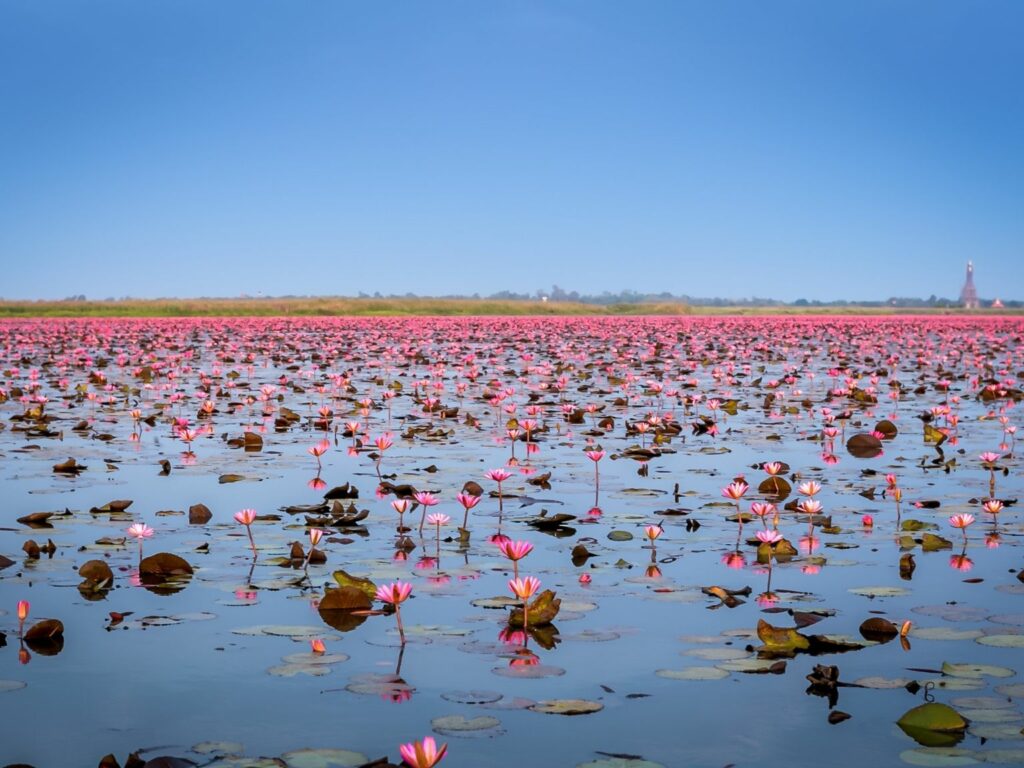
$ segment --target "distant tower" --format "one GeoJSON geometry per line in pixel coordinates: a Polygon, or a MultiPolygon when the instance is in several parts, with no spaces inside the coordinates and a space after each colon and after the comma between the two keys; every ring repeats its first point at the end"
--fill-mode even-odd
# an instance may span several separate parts
{"type": "Polygon", "coordinates": [[[964,308],[971,309],[977,309],[980,305],[977,292],[974,284],[973,273],[973,262],[968,260],[966,275],[966,279],[960,295],[960,302],[964,308]]]}

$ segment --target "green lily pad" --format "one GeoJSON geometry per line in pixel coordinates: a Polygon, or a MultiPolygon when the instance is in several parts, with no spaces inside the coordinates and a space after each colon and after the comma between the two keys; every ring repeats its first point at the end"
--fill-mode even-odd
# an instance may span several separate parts
{"type": "Polygon", "coordinates": [[[915,627],[910,631],[910,636],[915,639],[945,641],[959,641],[976,639],[984,634],[980,630],[970,629],[959,629],[952,627],[915,627]]]}
{"type": "Polygon", "coordinates": [[[455,714],[431,719],[431,726],[433,731],[441,736],[458,737],[474,736],[493,737],[503,733],[500,720],[491,716],[479,716],[471,718],[467,718],[462,715],[455,714]]]}
{"type": "Polygon", "coordinates": [[[717,667],[710,667],[692,666],[679,669],[660,669],[655,672],[656,675],[663,678],[674,680],[687,680],[691,681],[710,680],[717,680],[725,678],[729,676],[729,672],[717,667]]]}
{"type": "MultiPolygon", "coordinates": [[[[1012,709],[991,709],[969,710],[962,710],[963,717],[969,721],[972,725],[979,724],[998,724],[1018,722],[1024,720],[1024,718],[1019,711],[1012,709]]],[[[1018,724],[1018,730],[1022,727],[1018,724]]]]}
{"type": "Polygon", "coordinates": [[[227,754],[234,754],[241,753],[244,749],[242,744],[233,742],[215,741],[206,741],[195,745],[191,749],[191,751],[200,754],[214,754],[218,753],[227,754]]]}
{"type": "Polygon", "coordinates": [[[232,629],[232,634],[247,636],[273,636],[299,638],[307,638],[321,636],[324,632],[323,627],[278,625],[262,625],[250,627],[232,629]]]}
{"type": "Polygon", "coordinates": [[[589,714],[601,711],[605,706],[599,702],[581,699],[555,699],[536,702],[529,709],[535,712],[568,716],[589,714]]]}
{"type": "Polygon", "coordinates": [[[951,706],[965,710],[1009,709],[1014,707],[1014,703],[1005,698],[990,696],[981,696],[979,697],[959,697],[954,699],[950,702],[951,706]]]}
{"type": "Polygon", "coordinates": [[[891,586],[874,586],[870,587],[851,588],[848,591],[854,594],[873,598],[880,597],[896,597],[910,594],[906,588],[891,586]]]}
{"type": "Polygon", "coordinates": [[[347,750],[327,748],[323,749],[302,749],[286,753],[281,756],[286,762],[290,768],[353,768],[364,764],[369,760],[366,756],[357,752],[347,750]]]}
{"type": "Polygon", "coordinates": [[[746,658],[751,655],[748,652],[738,648],[696,648],[683,651],[681,655],[694,657],[700,659],[718,661],[729,661],[746,658]]]}
{"type": "Polygon", "coordinates": [[[986,763],[1001,764],[1015,764],[1019,765],[1024,763],[1024,749],[1001,749],[999,750],[989,750],[982,753],[986,763]]]}
{"type": "Polygon", "coordinates": [[[900,759],[907,764],[929,768],[938,768],[973,765],[982,762],[974,757],[977,753],[969,750],[952,747],[923,747],[906,751],[900,753],[900,759]]]}
{"type": "Polygon", "coordinates": [[[1005,648],[1024,648],[1024,635],[994,634],[980,637],[975,640],[976,643],[987,646],[1005,648]]]}
{"type": "Polygon", "coordinates": [[[1010,724],[972,724],[969,730],[970,734],[979,738],[991,740],[1011,741],[1012,740],[1024,740],[1024,730],[1019,722],[1010,724]]]}
{"type": "Polygon", "coordinates": [[[612,757],[579,764],[575,768],[666,768],[662,764],[640,759],[612,757]]]}
{"type": "Polygon", "coordinates": [[[1015,673],[1012,669],[990,665],[984,665],[964,663],[954,663],[944,662],[941,669],[944,675],[956,677],[967,678],[993,677],[1002,678],[1012,677],[1015,673]]]}
{"type": "Polygon", "coordinates": [[[878,676],[869,676],[854,680],[855,684],[866,688],[883,690],[903,688],[912,681],[907,678],[889,678],[878,676]]]}

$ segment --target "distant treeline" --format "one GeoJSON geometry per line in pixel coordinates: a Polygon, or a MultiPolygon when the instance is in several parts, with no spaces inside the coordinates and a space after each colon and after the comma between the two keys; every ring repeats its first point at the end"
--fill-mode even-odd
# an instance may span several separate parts
{"type": "MultiPolygon", "coordinates": [[[[698,308],[747,310],[752,309],[782,310],[793,309],[801,313],[816,309],[828,310],[859,309],[882,310],[904,309],[935,310],[956,309],[961,306],[957,300],[933,295],[927,298],[893,297],[883,300],[846,300],[824,301],[802,298],[789,302],[763,297],[740,298],[702,297],[668,292],[644,293],[632,290],[584,294],[554,285],[550,290],[539,289],[533,293],[501,291],[488,295],[447,294],[440,296],[421,296],[415,293],[391,294],[359,292],[355,297],[285,295],[270,297],[259,296],[143,299],[128,297],[97,300],[78,295],[55,301],[17,301],[0,299],[0,315],[92,314],[99,308],[104,315],[135,314],[141,310],[147,314],[211,314],[218,311],[227,314],[272,314],[276,309],[292,314],[335,314],[339,312],[398,314],[419,314],[433,310],[442,314],[478,313],[483,314],[687,314],[698,308]]],[[[1002,307],[1009,310],[1024,309],[1024,300],[1002,300],[1002,307]]],[[[982,299],[981,308],[990,308],[994,301],[982,299]]]]}

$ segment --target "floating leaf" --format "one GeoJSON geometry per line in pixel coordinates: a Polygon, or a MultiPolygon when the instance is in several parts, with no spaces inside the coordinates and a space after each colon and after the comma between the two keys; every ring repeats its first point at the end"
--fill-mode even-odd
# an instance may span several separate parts
{"type": "Polygon", "coordinates": [[[361,753],[340,749],[300,749],[282,755],[289,768],[353,768],[363,765],[368,762],[368,758],[361,753]]]}
{"type": "Polygon", "coordinates": [[[943,674],[948,676],[969,678],[992,677],[1002,678],[1011,677],[1015,674],[1013,670],[1003,667],[996,666],[965,663],[954,663],[944,662],[941,669],[943,674]]]}
{"type": "Polygon", "coordinates": [[[701,681],[704,680],[717,680],[725,678],[729,676],[729,672],[718,667],[712,667],[692,666],[679,669],[659,669],[654,673],[659,677],[674,680],[701,681]]]}
{"type": "Polygon", "coordinates": [[[571,716],[588,714],[601,711],[604,707],[600,702],[580,699],[554,699],[541,701],[528,708],[533,711],[548,714],[571,716]]]}

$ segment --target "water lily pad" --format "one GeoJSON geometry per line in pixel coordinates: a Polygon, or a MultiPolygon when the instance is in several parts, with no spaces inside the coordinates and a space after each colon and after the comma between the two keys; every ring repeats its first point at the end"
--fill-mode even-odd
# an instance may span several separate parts
{"type": "Polygon", "coordinates": [[[1014,683],[1012,684],[1004,684],[996,687],[995,691],[1003,695],[1017,698],[1018,697],[1024,697],[1024,683],[1014,683]]]}
{"type": "Polygon", "coordinates": [[[290,768],[354,768],[368,762],[368,758],[361,753],[340,749],[301,749],[283,754],[282,757],[290,768]]]}
{"type": "Polygon", "coordinates": [[[366,673],[352,677],[345,689],[350,692],[362,695],[373,695],[392,698],[410,695],[416,690],[402,678],[391,674],[366,673]]]}
{"type": "Polygon", "coordinates": [[[537,679],[551,677],[559,677],[565,675],[565,669],[553,665],[535,664],[512,664],[493,668],[492,673],[499,676],[518,679],[537,679]]]}
{"type": "Polygon", "coordinates": [[[976,643],[987,646],[1005,648],[1024,648],[1024,635],[1000,634],[994,634],[980,637],[975,640],[976,643]]]}
{"type": "Polygon", "coordinates": [[[725,671],[749,674],[758,674],[770,672],[779,664],[784,668],[785,662],[772,659],[743,658],[727,661],[716,665],[717,668],[725,671]]]}
{"type": "Polygon", "coordinates": [[[906,750],[900,753],[900,759],[906,763],[927,768],[938,768],[973,765],[982,762],[974,756],[978,753],[969,750],[952,747],[921,747],[910,750],[906,750]]]}
{"type": "Polygon", "coordinates": [[[441,736],[460,737],[474,736],[483,737],[491,737],[499,735],[504,732],[501,728],[500,720],[491,716],[479,716],[471,718],[467,718],[462,715],[455,714],[431,719],[431,726],[433,731],[441,736]]]}
{"type": "Polygon", "coordinates": [[[679,669],[660,669],[655,672],[656,675],[663,678],[674,680],[687,680],[691,681],[712,680],[717,680],[725,678],[729,676],[729,672],[717,667],[710,667],[692,666],[679,669]]]}
{"type": "Polygon", "coordinates": [[[581,699],[556,699],[541,701],[528,708],[538,713],[571,716],[595,713],[603,709],[604,705],[599,702],[581,699]]]}
{"type": "Polygon", "coordinates": [[[988,750],[981,753],[986,763],[1016,765],[1024,764],[1024,749],[999,749],[997,750],[988,750]]]}
{"type": "Polygon", "coordinates": [[[866,688],[887,690],[885,689],[896,689],[903,688],[912,681],[907,678],[889,678],[878,676],[869,676],[855,680],[854,683],[866,688]]]}
{"type": "Polygon", "coordinates": [[[1018,722],[1024,720],[1024,716],[1019,711],[1011,709],[986,709],[974,710],[964,709],[961,713],[972,725],[977,724],[998,724],[1018,722]]]}
{"type": "Polygon", "coordinates": [[[522,602],[512,597],[504,596],[496,596],[487,598],[479,598],[471,601],[471,605],[481,608],[492,609],[506,609],[510,607],[516,607],[522,602]]]}
{"type": "Polygon", "coordinates": [[[953,706],[963,710],[1002,709],[1014,708],[1014,703],[1005,698],[990,696],[982,696],[980,697],[959,697],[954,699],[949,703],[953,706]]]}
{"type": "Polygon", "coordinates": [[[1009,724],[972,724],[969,730],[970,734],[982,739],[1007,741],[1016,740],[1024,740],[1024,730],[1019,722],[1009,724]]]}
{"type": "Polygon", "coordinates": [[[234,742],[216,741],[206,741],[192,746],[191,751],[200,754],[214,754],[219,753],[226,754],[239,753],[245,749],[242,744],[234,742]]]}
{"type": "Polygon", "coordinates": [[[1008,668],[990,665],[985,665],[965,663],[954,663],[944,662],[941,669],[944,675],[963,678],[995,677],[1000,678],[1012,677],[1016,672],[1008,668]]]}
{"type": "Polygon", "coordinates": [[[948,691],[969,691],[982,690],[986,688],[986,683],[983,678],[955,677],[936,677],[932,678],[921,678],[916,681],[919,685],[924,686],[931,683],[935,688],[948,691]]]}
{"type": "Polygon", "coordinates": [[[262,625],[250,627],[232,629],[232,634],[247,636],[271,636],[301,638],[308,638],[323,635],[323,627],[281,625],[262,625]]]}
{"type": "Polygon", "coordinates": [[[325,665],[305,663],[290,663],[272,667],[267,670],[270,675],[278,677],[284,677],[288,678],[303,675],[315,677],[324,676],[331,673],[331,669],[329,665],[325,665]]]}
{"type": "Polygon", "coordinates": [[[287,664],[333,665],[345,662],[350,658],[348,655],[340,653],[328,654],[318,654],[310,652],[300,653],[285,655],[282,660],[287,664]]]}
{"type": "Polygon", "coordinates": [[[441,696],[444,700],[461,704],[483,704],[497,702],[502,698],[503,694],[493,691],[471,690],[458,690],[441,693],[441,696]]]}
{"type": "Polygon", "coordinates": [[[915,627],[910,631],[910,636],[915,639],[925,640],[948,641],[955,641],[972,640],[982,636],[983,634],[981,630],[971,629],[960,629],[953,627],[915,627]]]}
{"type": "Polygon", "coordinates": [[[738,648],[696,648],[683,651],[682,655],[706,660],[725,661],[740,659],[748,657],[750,653],[738,648]]]}
{"type": "Polygon", "coordinates": [[[630,758],[610,757],[585,763],[578,764],[575,768],[666,768],[662,764],[638,758],[630,758]]]}
{"type": "Polygon", "coordinates": [[[0,680],[0,693],[15,691],[25,688],[28,684],[22,681],[8,680],[0,680]]]}
{"type": "Polygon", "coordinates": [[[848,591],[854,594],[874,598],[896,597],[910,594],[906,588],[891,586],[875,586],[873,587],[850,588],[848,591]]]}

